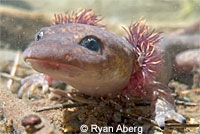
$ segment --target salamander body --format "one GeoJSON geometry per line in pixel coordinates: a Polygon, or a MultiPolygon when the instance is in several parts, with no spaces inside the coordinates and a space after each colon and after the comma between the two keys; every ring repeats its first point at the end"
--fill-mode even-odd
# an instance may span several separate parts
{"type": "MultiPolygon", "coordinates": [[[[144,23],[140,22],[133,24],[126,30],[128,34],[125,38],[116,35],[110,32],[97,23],[101,20],[96,16],[92,10],[83,10],[76,13],[61,15],[56,15],[52,26],[43,28],[36,34],[36,40],[24,51],[24,60],[31,65],[34,69],[46,75],[40,75],[39,77],[45,79],[47,75],[54,79],[59,80],[71,85],[82,93],[93,96],[108,96],[108,94],[115,96],[119,94],[121,95],[125,94],[143,99],[152,101],[153,110],[152,114],[157,122],[159,126],[164,126],[166,117],[174,119],[181,123],[185,122],[185,118],[181,115],[175,112],[174,107],[174,102],[168,88],[160,83],[155,81],[155,78],[162,62],[162,56],[156,46],[160,39],[159,34],[152,31],[144,23]]],[[[24,81],[33,81],[31,76],[24,81]]],[[[46,88],[50,80],[45,83],[46,88]]],[[[22,92],[23,86],[20,91],[22,92]]]]}

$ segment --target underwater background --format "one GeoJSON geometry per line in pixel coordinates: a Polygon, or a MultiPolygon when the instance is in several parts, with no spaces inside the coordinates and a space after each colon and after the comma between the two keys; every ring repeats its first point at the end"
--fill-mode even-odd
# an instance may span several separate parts
{"type": "MultiPolygon", "coordinates": [[[[197,64],[193,70],[187,73],[183,71],[178,73],[177,70],[170,71],[176,64],[175,62],[178,55],[187,50],[194,50],[200,52],[200,0],[0,0],[0,134],[5,132],[5,125],[9,127],[9,117],[14,119],[15,115],[20,115],[23,113],[31,113],[31,110],[19,104],[25,104],[28,106],[41,107],[53,105],[39,95],[40,102],[32,102],[26,98],[25,100],[20,100],[16,97],[17,91],[20,86],[19,78],[23,78],[30,74],[37,73],[24,63],[21,53],[35,39],[35,35],[41,28],[50,26],[52,23],[52,19],[55,13],[57,14],[74,11],[78,9],[90,9],[94,10],[96,14],[103,17],[102,24],[104,24],[108,30],[120,36],[125,36],[126,33],[123,27],[127,27],[131,24],[143,18],[149,26],[162,34],[161,48],[165,49],[169,52],[172,65],[166,64],[166,71],[162,75],[171,81],[167,85],[176,93],[181,93],[174,97],[180,97],[183,104],[178,104],[177,111],[186,117],[189,123],[200,124],[200,70],[199,72],[200,66],[200,53],[192,53],[189,55],[183,55],[180,59],[186,59],[190,57],[194,57],[195,65],[197,64]],[[6,75],[11,73],[16,61],[17,60],[19,64],[14,76],[6,75]],[[8,103],[6,108],[8,114],[4,111],[5,105],[4,101],[8,103]],[[20,114],[19,109],[24,109],[24,111],[20,114]],[[12,111],[13,107],[19,110],[12,111]],[[172,41],[176,43],[171,45],[172,41]]],[[[170,129],[165,131],[166,134],[180,134],[184,133],[189,134],[200,134],[200,130],[199,127],[190,127],[183,130],[182,129],[170,129]]],[[[54,112],[50,113],[46,112],[45,116],[52,117],[53,122],[57,125],[58,119],[62,118],[60,112],[58,117],[54,112]]],[[[151,131],[151,134],[163,134],[164,132],[151,131]]],[[[16,122],[20,122],[17,118],[16,122]]]]}

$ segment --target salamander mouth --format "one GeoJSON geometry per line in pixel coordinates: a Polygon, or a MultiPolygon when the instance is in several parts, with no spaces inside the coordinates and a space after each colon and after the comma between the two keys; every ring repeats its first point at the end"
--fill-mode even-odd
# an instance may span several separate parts
{"type": "Polygon", "coordinates": [[[24,61],[28,64],[30,65],[35,69],[39,71],[40,71],[40,67],[41,68],[49,70],[55,70],[67,72],[83,72],[84,70],[79,67],[65,63],[62,63],[58,61],[54,60],[43,59],[31,58],[27,57],[29,58],[24,58],[24,61]]]}

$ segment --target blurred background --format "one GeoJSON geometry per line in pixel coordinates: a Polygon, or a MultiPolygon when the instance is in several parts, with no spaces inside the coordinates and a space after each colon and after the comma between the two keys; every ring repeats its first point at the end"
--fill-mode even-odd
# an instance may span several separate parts
{"type": "Polygon", "coordinates": [[[109,30],[119,35],[124,35],[124,31],[121,26],[127,27],[130,23],[135,21],[142,17],[146,20],[148,24],[160,31],[167,33],[173,31],[177,29],[194,23],[200,20],[200,0],[58,0],[60,1],[54,0],[0,0],[0,41],[0,47],[3,48],[22,49],[26,48],[29,43],[34,39],[34,34],[42,27],[51,25],[51,20],[55,12],[56,13],[63,13],[67,11],[71,11],[75,10],[79,8],[87,8],[95,10],[96,13],[104,17],[103,23],[107,26],[109,30]]]}
{"type": "MultiPolygon", "coordinates": [[[[163,32],[161,42],[159,43],[161,47],[166,53],[160,75],[159,75],[158,80],[167,85],[179,95],[175,97],[179,96],[181,101],[188,102],[194,102],[196,107],[190,107],[185,105],[182,107],[178,107],[177,111],[187,117],[191,117],[192,123],[200,123],[200,96],[200,59],[199,61],[200,53],[200,0],[0,0],[0,84],[0,92],[3,90],[10,93],[8,89],[12,89],[12,92],[17,94],[20,84],[20,80],[15,80],[15,76],[22,78],[31,74],[36,73],[26,64],[24,64],[21,52],[34,40],[36,31],[37,32],[43,27],[49,27],[52,23],[52,19],[55,13],[63,13],[67,11],[71,12],[81,8],[92,9],[96,12],[97,15],[101,15],[104,18],[101,24],[105,24],[108,30],[120,36],[125,36],[125,32],[122,27],[128,27],[133,22],[135,22],[142,17],[146,20],[146,23],[159,32],[163,32]],[[183,70],[189,66],[189,70],[183,70]],[[10,79],[10,75],[14,80],[10,79]]],[[[176,134],[197,134],[197,128],[193,128],[188,131],[180,131],[180,133],[175,131],[176,134]]],[[[17,104],[18,100],[15,105],[20,107],[21,110],[21,103],[17,104]]],[[[0,93],[0,98],[2,99],[4,95],[0,93]]],[[[4,102],[8,98],[4,97],[4,102]]],[[[12,105],[16,101],[11,101],[12,105]]],[[[28,111],[26,108],[22,111],[28,111]]],[[[0,134],[2,129],[0,125],[0,134]]],[[[18,116],[17,119],[21,119],[18,116]]],[[[0,119],[0,123],[1,125],[1,117],[0,119]]],[[[200,128],[198,134],[200,134],[200,128]]]]}

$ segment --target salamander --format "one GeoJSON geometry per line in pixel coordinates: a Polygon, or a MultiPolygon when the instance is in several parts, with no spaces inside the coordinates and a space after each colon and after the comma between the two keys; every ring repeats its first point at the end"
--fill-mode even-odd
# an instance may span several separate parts
{"type": "MultiPolygon", "coordinates": [[[[164,127],[166,118],[170,118],[184,124],[187,120],[181,115],[175,111],[173,98],[168,87],[161,83],[156,81],[155,78],[162,63],[162,52],[157,47],[158,43],[160,40],[160,34],[149,28],[144,22],[140,21],[131,24],[128,28],[124,28],[127,33],[127,37],[121,37],[107,30],[104,25],[99,24],[101,19],[99,16],[95,15],[93,11],[84,9],[76,12],[55,15],[52,26],[43,28],[36,34],[35,39],[23,53],[24,61],[31,65],[33,69],[41,73],[26,77],[22,81],[22,86],[19,91],[19,96],[21,97],[26,88],[34,86],[42,86],[44,92],[48,91],[48,86],[52,81],[53,79],[62,81],[72,86],[81,92],[87,95],[100,97],[103,96],[113,96],[126,94],[135,97],[151,101],[152,109],[152,116],[160,127],[164,127]]],[[[30,94],[29,89],[28,92],[30,94]]]]}

